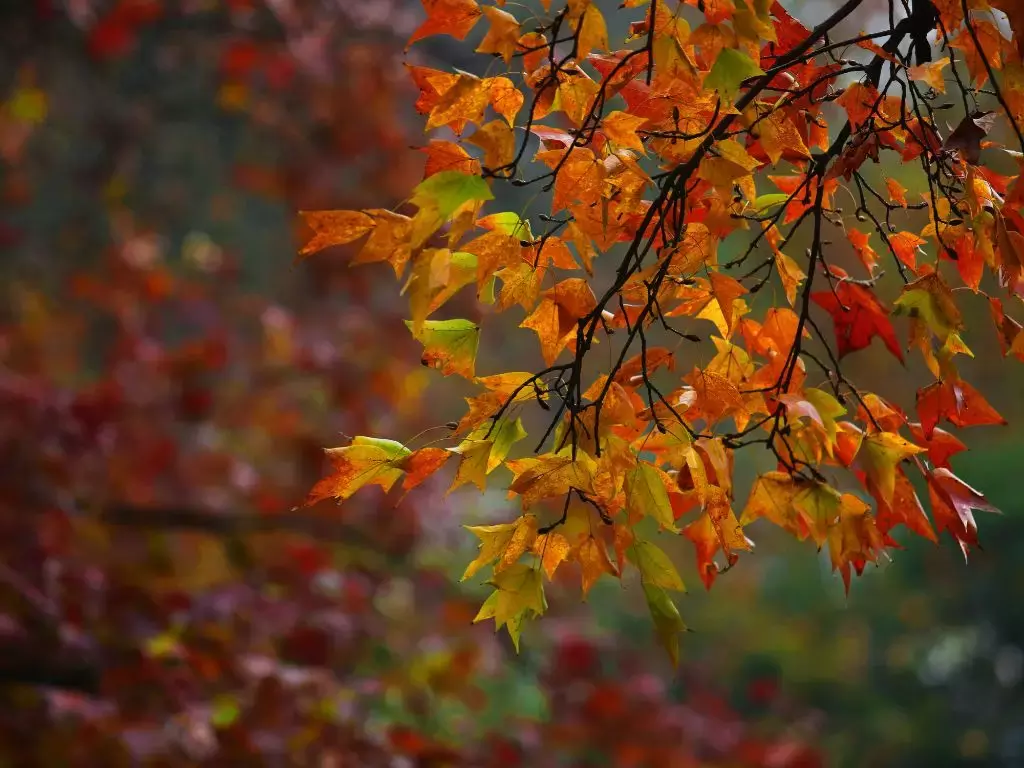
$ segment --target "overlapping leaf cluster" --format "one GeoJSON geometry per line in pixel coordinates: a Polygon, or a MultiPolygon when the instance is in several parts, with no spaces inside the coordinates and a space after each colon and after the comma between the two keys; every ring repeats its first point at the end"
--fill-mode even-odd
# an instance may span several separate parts
{"type": "Polygon", "coordinates": [[[752,546],[747,527],[762,518],[827,550],[845,582],[896,544],[890,533],[900,524],[929,539],[946,530],[966,552],[978,542],[973,510],[993,507],[951,471],[949,458],[966,446],[939,423],[962,427],[1004,421],[958,371],[957,357],[970,354],[960,305],[972,293],[988,299],[1005,353],[1024,358],[1024,335],[1012,316],[1024,291],[1024,193],[1017,176],[998,173],[982,162],[994,152],[1018,166],[1024,146],[1024,73],[1021,6],[1012,0],[923,0],[891,5],[882,28],[835,39],[865,16],[862,0],[835,3],[812,29],[769,0],[627,0],[616,9],[600,0],[545,0],[539,13],[469,0],[422,0],[428,16],[410,42],[438,33],[464,40],[478,24],[487,28],[475,51],[501,59],[508,73],[486,76],[409,66],[430,140],[424,181],[413,191],[407,211],[316,211],[302,214],[315,234],[301,253],[358,241],[354,263],[388,261],[409,297],[411,333],[423,344],[423,363],[481,387],[454,428],[452,445],[415,448],[367,437],[328,451],[335,468],[308,497],[345,499],[365,484],[411,489],[451,460],[457,464],[453,488],[469,483],[483,490],[499,466],[511,472],[509,495],[521,503],[521,516],[504,524],[471,527],[481,546],[465,577],[491,566],[494,591],[479,611],[517,640],[524,621],[545,612],[544,582],[569,563],[578,565],[584,595],[599,578],[638,573],[658,634],[675,659],[683,623],[671,597],[684,583],[650,529],[679,533],[692,542],[705,586],[752,546]],[[497,311],[526,310],[520,326],[536,334],[545,367],[540,371],[476,374],[476,354],[483,330],[475,320],[433,318],[464,288],[497,311]],[[902,334],[935,379],[917,392],[916,415],[849,380],[841,361],[878,339],[903,363],[902,334]],[[531,218],[489,209],[499,182],[550,191],[550,211],[531,218]],[[758,478],[740,506],[733,483],[734,452],[754,443],[769,448],[777,467],[758,478]],[[869,176],[870,163],[900,163],[919,170],[913,194],[890,177],[882,190],[869,176]],[[531,407],[547,413],[549,427],[524,451],[522,412],[531,407]],[[864,271],[854,276],[835,263],[839,241],[848,240],[864,271]],[[613,42],[608,34],[610,13],[629,15],[630,36],[613,42]],[[756,313],[754,293],[776,282],[781,300],[756,313]],[[903,280],[897,296],[880,289],[883,262],[903,280]],[[1011,141],[1006,147],[988,139],[997,122],[1011,141]],[[925,225],[903,231],[892,222],[915,221],[925,225]],[[927,488],[930,518],[915,487],[927,488]],[[946,109],[963,116],[950,131],[946,109]]]}

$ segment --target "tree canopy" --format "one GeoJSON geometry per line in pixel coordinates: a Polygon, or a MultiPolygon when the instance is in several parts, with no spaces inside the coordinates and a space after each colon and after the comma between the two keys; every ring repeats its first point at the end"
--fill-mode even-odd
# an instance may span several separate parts
{"type": "Polygon", "coordinates": [[[559,573],[574,568],[584,597],[599,579],[639,580],[658,636],[675,661],[685,624],[672,597],[685,583],[664,547],[667,533],[690,541],[704,586],[743,561],[761,527],[771,524],[826,551],[844,582],[891,554],[899,526],[933,542],[945,531],[966,554],[979,543],[974,511],[997,511],[984,495],[954,473],[950,459],[970,444],[960,429],[1006,422],[968,378],[976,339],[996,334],[1004,357],[1024,358],[1019,302],[1024,295],[1024,191],[1018,179],[1024,151],[1024,13],[1016,0],[918,0],[816,4],[821,19],[802,21],[769,0],[543,0],[538,6],[471,0],[421,0],[427,15],[408,44],[441,34],[471,43],[478,71],[448,71],[408,62],[429,139],[425,175],[397,209],[303,211],[311,235],[299,254],[345,244],[354,264],[387,263],[408,299],[407,330],[422,347],[422,362],[457,389],[459,378],[476,388],[462,410],[410,442],[362,435],[327,451],[331,469],[312,489],[305,504],[348,499],[368,485],[409,493],[448,463],[455,465],[451,489],[505,487],[514,508],[506,522],[466,527],[480,546],[463,579],[488,577],[493,590],[475,617],[505,628],[517,646],[524,623],[546,612],[545,585],[559,573]],[[540,360],[528,370],[479,369],[479,350],[509,344],[511,333],[535,337],[540,360]],[[748,487],[739,487],[736,456],[757,450],[768,459],[748,487]],[[518,210],[503,209],[509,192],[520,188],[533,197],[518,210]]]}

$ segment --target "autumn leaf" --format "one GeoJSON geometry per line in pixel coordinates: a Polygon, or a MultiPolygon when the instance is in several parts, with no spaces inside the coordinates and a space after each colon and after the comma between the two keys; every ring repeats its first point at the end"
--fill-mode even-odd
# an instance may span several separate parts
{"type": "Polygon", "coordinates": [[[505,626],[518,652],[519,640],[525,620],[539,616],[546,612],[547,605],[540,571],[520,562],[494,576],[489,583],[495,587],[495,591],[487,599],[474,619],[474,624],[493,617],[496,631],[505,626]]]}
{"type": "MultiPolygon", "coordinates": [[[[837,7],[809,26],[768,0],[623,1],[541,0],[542,26],[528,25],[515,4],[467,0],[423,0],[428,17],[412,35],[466,38],[483,16],[487,25],[468,47],[493,58],[452,72],[409,64],[415,108],[430,133],[423,179],[407,199],[412,215],[376,210],[302,212],[312,235],[299,254],[366,240],[351,263],[387,261],[400,278],[424,364],[468,379],[479,388],[451,418],[448,442],[367,466],[386,488],[405,470],[407,488],[416,487],[457,456],[451,490],[468,485],[487,492],[500,466],[512,472],[507,494],[523,511],[516,521],[478,529],[482,550],[471,571],[490,563],[502,581],[481,612],[513,635],[545,606],[519,561],[528,556],[538,577],[566,576],[565,561],[576,563],[584,599],[602,576],[620,577],[627,560],[637,567],[659,638],[676,661],[683,624],[666,592],[683,586],[666,552],[640,534],[651,526],[680,533],[694,545],[698,572],[706,588],[752,546],[744,526],[773,526],[828,553],[848,591],[852,576],[904,544],[898,528],[930,541],[945,529],[965,548],[977,545],[972,511],[988,503],[951,473],[950,462],[968,443],[937,426],[1005,423],[1000,414],[959,373],[965,359],[990,353],[974,340],[970,300],[987,297],[1002,356],[1024,358],[1024,330],[1002,303],[1024,295],[1024,165],[1011,131],[1024,117],[1019,12],[996,0],[992,20],[980,3],[923,2],[897,27],[864,17],[862,32],[842,40],[860,17],[856,2],[837,7]],[[474,377],[482,323],[501,324],[490,358],[512,355],[534,336],[543,362],[534,369],[474,377]],[[735,472],[741,450],[764,445],[775,471],[761,472],[745,490],[735,472]],[[483,211],[503,184],[523,189],[522,210],[483,211]],[[847,358],[878,338],[902,366],[847,358]],[[993,95],[989,112],[953,113],[973,103],[983,83],[993,95]],[[921,368],[905,361],[903,348],[919,350],[934,384],[915,381],[921,368]],[[934,526],[918,494],[911,466],[926,477],[934,526]],[[473,321],[430,319],[456,300],[473,321]],[[901,384],[917,389],[917,416],[903,412],[901,384]],[[839,266],[846,257],[858,261],[867,273],[858,280],[839,266]],[[525,427],[540,418],[540,440],[525,447],[525,427]],[[947,51],[925,34],[940,20],[947,51]],[[626,36],[626,47],[613,51],[609,31],[626,36]],[[842,58],[842,49],[866,54],[861,65],[842,58]],[[875,509],[847,488],[858,482],[875,509]],[[733,498],[746,498],[738,519],[733,498]]],[[[301,338],[290,336],[274,359],[303,357],[301,338]]],[[[347,465],[321,491],[351,493],[347,465]]]]}
{"type": "Polygon", "coordinates": [[[594,536],[588,536],[574,549],[573,558],[579,563],[581,570],[581,584],[584,600],[598,579],[605,574],[617,576],[617,571],[608,556],[605,544],[594,536]]]}
{"type": "Polygon", "coordinates": [[[997,412],[973,386],[962,380],[937,381],[917,392],[917,409],[923,433],[926,439],[931,439],[937,424],[941,421],[946,421],[958,427],[1007,424],[1006,420],[997,412]]]}
{"type": "Polygon", "coordinates": [[[426,447],[415,451],[406,456],[401,462],[400,469],[406,473],[403,483],[403,490],[408,491],[420,485],[441,468],[451,456],[451,452],[443,448],[433,447],[426,447]]]}
{"type": "Polygon", "coordinates": [[[489,28],[486,34],[476,49],[477,53],[490,53],[498,55],[508,64],[515,52],[520,36],[520,26],[516,18],[509,13],[493,6],[486,6],[481,9],[489,24],[489,28]]]}
{"type": "Polygon", "coordinates": [[[349,446],[328,449],[324,451],[332,464],[332,472],[313,487],[306,499],[305,507],[328,498],[333,498],[340,501],[347,499],[365,485],[378,485],[387,492],[402,475],[401,463],[412,451],[394,440],[360,436],[354,438],[349,446]]]}
{"type": "Polygon", "coordinates": [[[607,115],[602,122],[601,128],[610,140],[623,147],[644,151],[644,145],[637,134],[637,130],[648,122],[646,118],[632,115],[622,111],[614,111],[607,115]]]}
{"type": "Polygon", "coordinates": [[[839,505],[837,523],[829,528],[828,543],[831,562],[834,571],[839,571],[843,579],[846,591],[849,592],[852,568],[859,576],[868,562],[875,562],[885,547],[882,535],[878,530],[874,518],[869,514],[870,506],[851,494],[844,494],[839,505]]]}
{"type": "Polygon", "coordinates": [[[675,520],[667,489],[674,484],[669,476],[655,466],[640,460],[634,469],[626,475],[625,486],[627,509],[630,514],[640,519],[647,517],[654,519],[662,528],[675,531],[675,520]]]}
{"type": "Polygon", "coordinates": [[[678,635],[688,630],[675,605],[664,589],[654,584],[645,583],[643,587],[644,593],[659,640],[669,655],[673,665],[678,666],[679,660],[679,644],[678,635]]]}
{"type": "Polygon", "coordinates": [[[549,580],[553,578],[560,564],[566,561],[571,551],[571,545],[564,535],[556,531],[544,534],[539,534],[534,541],[533,550],[541,559],[541,564],[549,580]]]}
{"type": "Polygon", "coordinates": [[[411,202],[420,208],[435,211],[442,221],[448,220],[460,207],[469,202],[492,200],[493,195],[485,180],[478,176],[454,171],[443,171],[421,181],[414,190],[411,202]]]}
{"type": "Polygon", "coordinates": [[[924,449],[891,432],[880,432],[866,435],[861,445],[857,458],[858,462],[867,474],[868,480],[886,503],[891,502],[895,487],[895,474],[897,465],[904,459],[922,452],[924,449]]]}
{"type": "Polygon", "coordinates": [[[886,502],[876,488],[871,489],[878,506],[876,522],[879,531],[884,535],[897,525],[903,525],[915,533],[933,542],[938,542],[937,536],[913,485],[900,467],[896,469],[894,493],[890,501],[886,502]]]}
{"type": "Polygon", "coordinates": [[[720,570],[713,560],[717,552],[722,550],[730,567],[736,562],[739,550],[750,550],[753,544],[747,539],[726,495],[718,486],[710,486],[703,513],[697,520],[689,524],[683,531],[683,535],[694,542],[700,576],[706,588],[710,588],[720,570]]]}
{"type": "Polygon", "coordinates": [[[970,546],[978,547],[977,526],[973,514],[974,509],[998,513],[998,509],[989,503],[982,494],[966,484],[947,469],[939,468],[926,474],[930,501],[938,530],[948,532],[958,542],[966,558],[970,546]]]}
{"type": "Polygon", "coordinates": [[[593,482],[596,466],[595,460],[583,452],[574,457],[570,448],[555,454],[550,453],[541,456],[507,461],[506,466],[516,475],[509,487],[510,493],[520,495],[524,508],[529,508],[545,498],[564,496],[572,489],[585,493],[593,493],[593,482]]]}
{"type": "Polygon", "coordinates": [[[407,48],[417,41],[433,35],[446,34],[461,41],[472,30],[482,13],[476,0],[420,0],[427,15],[427,19],[414,31],[407,43],[407,48]]]}
{"type": "Polygon", "coordinates": [[[811,293],[811,299],[831,315],[834,323],[838,355],[841,358],[850,353],[867,347],[875,336],[880,337],[888,349],[902,362],[903,354],[888,315],[880,300],[866,287],[842,281],[834,291],[811,293]]]}
{"type": "Polygon", "coordinates": [[[642,582],[645,586],[652,585],[666,590],[685,591],[684,584],[675,567],[664,551],[651,542],[638,539],[627,551],[628,557],[633,561],[640,573],[642,582]]]}
{"type": "Polygon", "coordinates": [[[995,112],[976,112],[970,115],[965,116],[953,132],[949,134],[943,143],[943,148],[949,150],[956,150],[961,154],[966,162],[972,165],[977,165],[980,160],[981,141],[988,135],[994,125],[995,119],[995,112]]]}
{"type": "Polygon", "coordinates": [[[371,216],[361,211],[300,211],[300,215],[308,226],[314,231],[314,235],[299,251],[299,256],[307,256],[328,247],[345,244],[358,240],[374,228],[375,222],[371,216]]]}
{"type": "Polygon", "coordinates": [[[703,85],[705,89],[718,91],[722,99],[731,101],[742,83],[748,79],[765,74],[763,70],[749,57],[741,51],[731,48],[723,48],[719,53],[713,66],[704,79],[703,85]]]}
{"type": "Polygon", "coordinates": [[[412,321],[404,321],[424,347],[422,361],[423,365],[438,369],[445,376],[456,374],[468,378],[473,378],[480,331],[479,326],[468,320],[457,320],[437,321],[425,320],[417,333],[412,321]]]}
{"type": "Polygon", "coordinates": [[[512,566],[532,545],[537,536],[537,520],[533,514],[525,514],[513,523],[478,526],[463,526],[480,539],[480,553],[467,567],[462,577],[462,581],[472,577],[482,568],[496,562],[495,573],[512,566]]]}
{"type": "Polygon", "coordinates": [[[949,63],[949,58],[942,58],[935,61],[922,64],[908,68],[907,73],[912,79],[924,82],[937,91],[941,93],[945,93],[945,84],[943,70],[949,63]]]}
{"type": "Polygon", "coordinates": [[[963,327],[961,315],[950,289],[936,271],[924,276],[905,286],[901,295],[894,304],[894,314],[904,314],[921,319],[940,342],[945,342],[951,333],[959,332],[963,327]]]}

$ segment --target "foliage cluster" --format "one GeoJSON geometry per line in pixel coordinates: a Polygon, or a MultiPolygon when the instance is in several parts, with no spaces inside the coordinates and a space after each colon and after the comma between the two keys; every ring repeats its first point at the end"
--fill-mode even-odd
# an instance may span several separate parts
{"type": "Polygon", "coordinates": [[[908,0],[869,18],[864,0],[831,4],[820,23],[806,25],[769,0],[627,0],[615,11],[599,0],[544,0],[537,9],[473,0],[422,0],[427,16],[408,42],[442,34],[465,40],[479,23],[487,28],[475,49],[493,60],[485,75],[409,65],[430,140],[425,176],[400,209],[322,210],[302,213],[313,233],[300,254],[362,241],[351,263],[387,262],[404,284],[411,335],[423,345],[422,364],[478,386],[463,415],[449,423],[450,439],[411,445],[364,435],[327,452],[334,468],[313,488],[306,503],[347,499],[367,485],[410,491],[450,461],[458,465],[451,487],[486,487],[500,467],[512,475],[506,486],[522,513],[507,523],[469,527],[481,546],[464,579],[490,566],[492,590],[476,617],[506,628],[517,646],[524,623],[546,611],[545,583],[570,564],[577,568],[584,597],[600,578],[639,578],[658,635],[674,661],[684,623],[671,596],[685,584],[653,532],[678,533],[692,542],[705,587],[752,548],[751,527],[761,519],[826,550],[845,583],[898,546],[892,531],[901,526],[931,541],[946,531],[966,553],[979,542],[973,511],[996,508],[952,471],[950,459],[967,446],[946,428],[1006,423],[961,371],[971,353],[963,306],[984,300],[1005,355],[1024,359],[1024,335],[1014,315],[1024,292],[1024,222],[1019,167],[1024,149],[1024,77],[1021,5],[1013,0],[908,0]],[[475,358],[488,330],[481,317],[523,309],[521,328],[537,336],[543,367],[478,375],[475,358]],[[878,341],[902,364],[911,365],[900,334],[922,367],[869,386],[854,380],[847,358],[878,341]],[[735,453],[751,445],[768,449],[773,463],[736,502],[735,453]],[[536,189],[548,209],[537,213],[487,210],[500,183],[536,189]],[[435,318],[463,289],[477,293],[477,318],[435,318]],[[913,189],[873,178],[872,163],[915,168],[913,189]],[[540,410],[547,424],[528,443],[525,421],[540,410]],[[913,408],[900,408],[900,385],[918,385],[913,408]],[[629,23],[624,48],[613,45],[609,30],[629,23]],[[849,241],[857,263],[840,267],[842,241],[849,241]],[[761,301],[768,285],[778,286],[778,299],[761,301]],[[996,142],[995,124],[1005,129],[1007,145],[996,142]]]}

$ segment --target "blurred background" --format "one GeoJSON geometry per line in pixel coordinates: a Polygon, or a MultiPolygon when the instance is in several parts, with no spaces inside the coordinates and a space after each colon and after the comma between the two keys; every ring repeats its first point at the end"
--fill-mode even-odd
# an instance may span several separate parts
{"type": "MultiPolygon", "coordinates": [[[[549,615],[524,633],[522,654],[484,624],[470,625],[485,589],[458,579],[476,545],[460,525],[509,517],[502,492],[445,494],[447,475],[396,503],[370,491],[345,504],[294,511],[324,468],[321,448],[364,433],[404,440],[460,415],[458,396],[419,367],[419,348],[402,324],[406,309],[389,267],[349,269],[340,248],[294,266],[300,209],[395,206],[422,177],[424,139],[404,61],[440,68],[473,67],[473,46],[441,37],[401,51],[423,12],[414,0],[8,0],[0,4],[0,672],[0,766],[364,765],[689,766],[1024,766],[1024,512],[1018,491],[1024,439],[1019,427],[968,432],[953,469],[1005,512],[980,519],[982,545],[968,566],[952,540],[915,540],[854,583],[848,598],[825,557],[770,530],[753,530],[759,548],[705,592],[681,548],[682,572],[692,588],[679,607],[690,628],[675,671],[655,642],[642,599],[615,583],[600,583],[581,605],[576,575],[551,591],[549,615]]],[[[1014,425],[1022,415],[1022,377],[1002,360],[982,302],[966,311],[978,327],[970,377],[1014,425]]],[[[501,356],[535,360],[532,337],[501,342],[501,356]]],[[[872,348],[857,363],[865,370],[899,370],[884,350],[872,348]]],[[[498,370],[494,355],[481,352],[480,370],[498,370]]],[[[813,19],[827,4],[806,3],[813,19]]]]}

